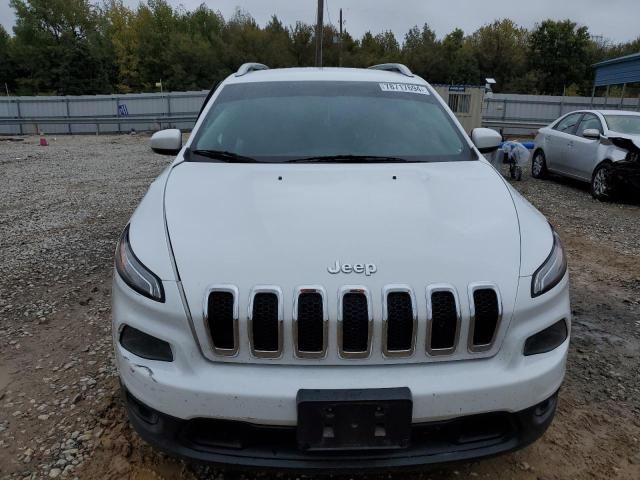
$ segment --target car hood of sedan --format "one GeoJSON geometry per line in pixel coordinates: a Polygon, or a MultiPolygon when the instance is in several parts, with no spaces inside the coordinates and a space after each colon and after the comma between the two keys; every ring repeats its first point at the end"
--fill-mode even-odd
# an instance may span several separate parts
{"type": "Polygon", "coordinates": [[[621,133],[610,131],[608,135],[608,139],[617,146],[626,150],[634,151],[632,152],[636,153],[640,153],[640,135],[634,135],[621,133]]]}
{"type": "Polygon", "coordinates": [[[504,181],[492,167],[481,161],[411,164],[239,164],[183,162],[174,168],[167,182],[165,197],[166,219],[172,248],[188,302],[194,316],[200,315],[207,287],[219,284],[232,284],[240,290],[241,307],[246,307],[251,288],[260,285],[279,286],[287,303],[297,286],[321,285],[329,292],[336,292],[343,285],[364,285],[377,296],[385,285],[396,284],[410,285],[422,298],[427,284],[450,283],[465,295],[469,284],[475,282],[493,282],[499,287],[505,300],[515,298],[520,262],[520,235],[515,207],[504,181]],[[352,264],[375,264],[376,271],[370,275],[354,273],[331,274],[328,269],[337,262],[352,264]]]}

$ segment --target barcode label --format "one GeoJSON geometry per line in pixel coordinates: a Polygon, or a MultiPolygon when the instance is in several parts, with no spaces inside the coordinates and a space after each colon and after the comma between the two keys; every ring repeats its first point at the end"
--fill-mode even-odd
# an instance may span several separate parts
{"type": "Polygon", "coordinates": [[[430,95],[430,94],[426,86],[420,85],[400,83],[393,83],[386,82],[382,83],[379,83],[381,90],[387,92],[410,93],[425,95],[430,95]]]}

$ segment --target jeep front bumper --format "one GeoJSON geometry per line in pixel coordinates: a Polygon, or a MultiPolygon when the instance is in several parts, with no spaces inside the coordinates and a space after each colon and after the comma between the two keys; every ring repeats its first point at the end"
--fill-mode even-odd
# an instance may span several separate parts
{"type": "Polygon", "coordinates": [[[162,451],[199,461],[242,467],[270,469],[294,469],[298,471],[354,471],[395,469],[468,460],[500,454],[519,449],[533,442],[543,434],[552,422],[557,404],[557,393],[537,405],[516,413],[496,412],[460,417],[449,420],[412,424],[410,446],[400,450],[363,450],[344,452],[305,452],[297,448],[295,426],[271,426],[232,421],[198,418],[182,420],[157,412],[138,401],[123,387],[123,394],[131,424],[144,440],[162,451]]]}

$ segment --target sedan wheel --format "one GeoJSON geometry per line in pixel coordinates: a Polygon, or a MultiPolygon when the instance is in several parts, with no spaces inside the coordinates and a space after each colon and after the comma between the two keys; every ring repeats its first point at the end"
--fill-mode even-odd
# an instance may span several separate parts
{"type": "Polygon", "coordinates": [[[610,167],[607,163],[598,167],[594,173],[592,178],[591,191],[593,198],[600,200],[606,200],[611,198],[612,194],[610,176],[610,167]]]}
{"type": "Polygon", "coordinates": [[[540,150],[535,153],[533,158],[532,165],[531,173],[533,177],[538,179],[542,179],[546,177],[548,173],[546,163],[546,159],[543,151],[540,150]]]}

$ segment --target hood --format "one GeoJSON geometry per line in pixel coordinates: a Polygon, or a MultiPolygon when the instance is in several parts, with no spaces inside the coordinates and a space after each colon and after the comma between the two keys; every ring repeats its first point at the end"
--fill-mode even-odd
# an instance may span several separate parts
{"type": "Polygon", "coordinates": [[[610,131],[607,137],[609,141],[618,147],[636,154],[640,153],[640,135],[635,135],[620,133],[614,131],[610,131]]]}
{"type": "MultiPolygon", "coordinates": [[[[297,165],[269,164],[181,163],[173,169],[167,183],[165,197],[166,219],[172,248],[194,321],[201,317],[205,292],[212,284],[233,284],[239,289],[241,318],[246,315],[250,290],[257,285],[279,286],[283,292],[285,318],[290,318],[295,288],[304,285],[322,285],[328,294],[330,315],[336,308],[338,289],[345,285],[362,285],[369,288],[373,298],[379,298],[383,287],[390,284],[411,285],[419,299],[424,299],[426,285],[438,283],[452,284],[465,299],[469,283],[487,281],[495,283],[501,290],[505,313],[515,296],[520,264],[520,240],[517,216],[512,199],[501,176],[484,161],[414,164],[301,164],[297,165]],[[376,272],[330,274],[328,270],[337,260],[341,264],[374,264],[376,272]]],[[[374,306],[374,316],[380,318],[382,306],[374,306]]]]}

